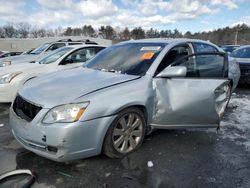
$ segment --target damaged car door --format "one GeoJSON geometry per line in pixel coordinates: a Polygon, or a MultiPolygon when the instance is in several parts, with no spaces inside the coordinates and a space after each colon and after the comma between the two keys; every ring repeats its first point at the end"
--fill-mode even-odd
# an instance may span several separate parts
{"type": "Polygon", "coordinates": [[[158,128],[183,127],[214,127],[218,126],[221,118],[225,110],[231,94],[231,87],[228,78],[228,65],[227,56],[223,53],[211,52],[209,53],[201,53],[188,55],[178,59],[172,63],[154,77],[153,81],[155,92],[155,110],[151,125],[158,128]]]}

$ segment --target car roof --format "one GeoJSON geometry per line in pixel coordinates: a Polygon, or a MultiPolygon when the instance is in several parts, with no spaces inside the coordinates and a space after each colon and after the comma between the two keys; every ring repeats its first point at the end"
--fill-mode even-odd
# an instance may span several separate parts
{"type": "Polygon", "coordinates": [[[222,45],[222,47],[239,47],[241,45],[222,45]]]}
{"type": "Polygon", "coordinates": [[[151,43],[149,42],[156,43],[154,42],[160,43],[164,43],[168,44],[173,43],[188,42],[201,42],[210,43],[210,42],[198,39],[194,39],[182,38],[150,38],[146,39],[132,40],[130,40],[125,42],[132,43],[143,42],[147,42],[151,43]]]}
{"type": "Polygon", "coordinates": [[[220,51],[221,49],[219,47],[212,43],[211,42],[198,39],[181,38],[151,38],[147,39],[132,40],[126,41],[121,43],[155,43],[172,44],[174,45],[186,42],[199,42],[207,44],[213,46],[219,50],[220,51]]]}
{"type": "Polygon", "coordinates": [[[79,44],[75,45],[70,45],[62,47],[57,49],[58,50],[66,48],[71,48],[70,51],[75,50],[80,48],[91,47],[102,47],[106,48],[107,46],[102,45],[98,45],[84,44],[77,45],[79,44]]]}
{"type": "Polygon", "coordinates": [[[240,48],[250,47],[250,45],[242,45],[240,48]]]}
{"type": "Polygon", "coordinates": [[[68,48],[66,47],[72,47],[70,48],[76,49],[84,47],[107,47],[103,45],[88,44],[78,44],[76,45],[69,45],[64,47],[68,48]]]}
{"type": "Polygon", "coordinates": [[[250,45],[243,45],[241,46],[234,51],[246,48],[249,48],[250,46],[250,45]]]}

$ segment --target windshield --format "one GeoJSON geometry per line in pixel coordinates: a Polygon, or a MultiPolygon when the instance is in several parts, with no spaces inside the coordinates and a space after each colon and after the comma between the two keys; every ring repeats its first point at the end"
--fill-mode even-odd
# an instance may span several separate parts
{"type": "Polygon", "coordinates": [[[237,58],[250,58],[250,47],[247,47],[243,48],[236,50],[232,52],[231,56],[237,58]]]}
{"type": "Polygon", "coordinates": [[[33,54],[37,55],[44,51],[50,44],[51,43],[45,43],[40,46],[36,48],[32,51],[28,54],[33,54]]]}
{"type": "Polygon", "coordinates": [[[161,51],[166,45],[162,43],[123,43],[121,44],[114,45],[102,51],[85,65],[88,68],[111,72],[116,72],[124,74],[137,75],[141,76],[145,74],[153,62],[161,51]]]}
{"type": "Polygon", "coordinates": [[[52,63],[56,61],[65,54],[69,51],[73,49],[74,48],[68,47],[63,47],[65,48],[61,48],[57,50],[52,53],[51,53],[44,58],[39,61],[40,64],[48,64],[52,63]]]}

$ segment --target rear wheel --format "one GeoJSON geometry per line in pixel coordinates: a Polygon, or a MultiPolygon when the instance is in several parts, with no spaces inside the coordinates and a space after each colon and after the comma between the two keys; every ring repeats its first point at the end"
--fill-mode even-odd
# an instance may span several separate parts
{"type": "Polygon", "coordinates": [[[105,138],[104,143],[103,149],[105,154],[109,157],[114,158],[120,158],[134,151],[138,148],[139,148],[143,141],[145,134],[146,123],[144,115],[139,109],[132,107],[134,108],[129,108],[124,110],[120,112],[116,119],[113,122],[108,130],[108,131],[105,138]]]}

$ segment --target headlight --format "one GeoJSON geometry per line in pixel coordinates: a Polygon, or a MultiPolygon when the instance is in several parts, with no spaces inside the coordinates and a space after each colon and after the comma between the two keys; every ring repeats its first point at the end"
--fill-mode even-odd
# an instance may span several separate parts
{"type": "Polygon", "coordinates": [[[3,67],[11,65],[11,61],[5,61],[0,63],[0,67],[3,67]]]}
{"type": "Polygon", "coordinates": [[[9,83],[18,75],[22,73],[23,72],[14,72],[16,73],[11,73],[0,76],[0,84],[4,84],[9,83]]]}
{"type": "Polygon", "coordinates": [[[48,111],[44,118],[43,119],[43,123],[49,124],[58,122],[63,123],[69,123],[78,121],[83,114],[89,104],[89,102],[85,102],[81,103],[71,104],[62,105],[55,107],[48,111]]]}

